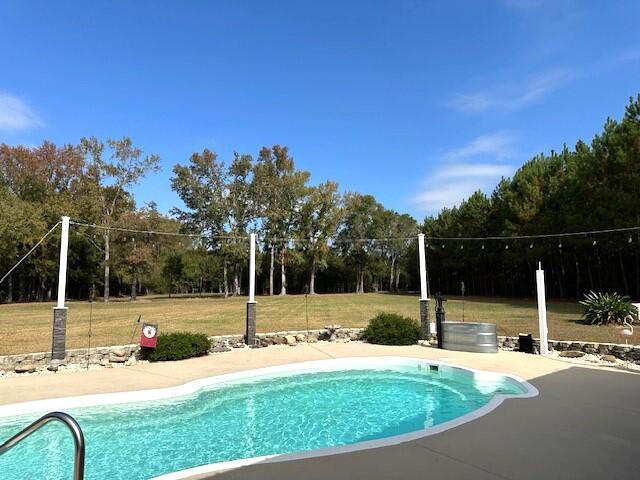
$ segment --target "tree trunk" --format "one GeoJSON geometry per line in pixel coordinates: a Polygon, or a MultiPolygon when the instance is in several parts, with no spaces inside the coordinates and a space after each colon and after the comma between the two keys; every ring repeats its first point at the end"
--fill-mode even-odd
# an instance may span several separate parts
{"type": "Polygon", "coordinates": [[[309,287],[309,294],[314,295],[315,293],[315,288],[316,262],[315,257],[312,262],[311,269],[309,287]]]}
{"type": "Polygon", "coordinates": [[[628,296],[630,292],[629,291],[629,287],[627,279],[626,270],[624,264],[623,258],[621,252],[618,252],[619,261],[620,265],[624,288],[624,294],[628,296]]]}
{"type": "Polygon", "coordinates": [[[394,254],[391,259],[390,277],[389,282],[389,290],[393,291],[394,285],[393,287],[394,281],[394,270],[396,259],[394,254]]]}
{"type": "Polygon", "coordinates": [[[135,301],[137,298],[137,277],[135,269],[132,271],[131,280],[131,300],[135,301]]]}
{"type": "Polygon", "coordinates": [[[269,295],[272,296],[274,295],[274,277],[275,255],[275,247],[272,243],[271,247],[270,256],[270,265],[269,288],[269,295]]]}
{"type": "Polygon", "coordinates": [[[228,284],[227,271],[227,265],[226,260],[223,264],[223,275],[224,293],[224,297],[227,298],[229,294],[228,284]]]}
{"type": "Polygon", "coordinates": [[[104,251],[104,292],[103,301],[108,303],[109,299],[109,287],[110,265],[110,242],[108,230],[104,237],[105,244],[104,251]]]}
{"type": "Polygon", "coordinates": [[[8,279],[7,288],[7,303],[12,303],[13,301],[13,282],[12,275],[9,275],[8,279]]]}
{"type": "Polygon", "coordinates": [[[400,291],[399,290],[400,268],[396,268],[395,286],[394,287],[396,292],[400,291]]]}
{"type": "Polygon", "coordinates": [[[240,296],[239,274],[237,266],[236,267],[234,270],[234,284],[233,295],[236,296],[240,296]]]}
{"type": "Polygon", "coordinates": [[[359,272],[358,270],[359,275],[357,288],[356,293],[359,294],[363,294],[364,292],[364,269],[363,267],[359,267],[359,272]]]}
{"type": "Polygon", "coordinates": [[[580,298],[580,273],[579,262],[576,258],[575,264],[576,268],[576,288],[575,297],[578,301],[580,298]]]}
{"type": "Polygon", "coordinates": [[[285,255],[285,248],[283,247],[281,251],[280,259],[281,263],[281,287],[280,296],[285,296],[286,294],[286,276],[285,255]]]}

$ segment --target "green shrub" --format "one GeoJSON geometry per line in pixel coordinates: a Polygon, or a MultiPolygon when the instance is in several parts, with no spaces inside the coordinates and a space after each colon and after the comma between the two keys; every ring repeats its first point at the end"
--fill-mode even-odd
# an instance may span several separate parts
{"type": "Polygon", "coordinates": [[[415,320],[392,313],[380,313],[370,321],[364,332],[364,337],[369,343],[387,345],[409,345],[417,343],[418,340],[422,338],[422,333],[419,325],[415,320]]]}
{"type": "Polygon", "coordinates": [[[604,325],[612,323],[622,323],[625,317],[629,315],[636,319],[638,313],[631,303],[629,297],[620,295],[616,293],[596,293],[592,291],[585,295],[585,299],[579,302],[584,308],[582,316],[584,322],[591,325],[604,325]]]}
{"type": "Polygon", "coordinates": [[[211,342],[205,334],[184,332],[161,334],[158,336],[156,348],[141,348],[141,358],[154,362],[157,361],[169,361],[180,360],[193,357],[203,356],[207,354],[211,347],[211,342]]]}

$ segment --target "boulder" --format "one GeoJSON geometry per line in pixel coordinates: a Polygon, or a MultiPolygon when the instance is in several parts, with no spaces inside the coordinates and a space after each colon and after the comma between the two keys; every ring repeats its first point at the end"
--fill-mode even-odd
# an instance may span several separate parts
{"type": "Polygon", "coordinates": [[[608,354],[609,355],[603,355],[602,358],[603,361],[612,363],[616,363],[617,361],[616,357],[612,355],[608,354]]]}
{"type": "Polygon", "coordinates": [[[295,337],[296,341],[299,342],[305,342],[306,338],[307,337],[303,334],[296,334],[295,337]]]}
{"type": "Polygon", "coordinates": [[[215,346],[211,351],[215,353],[219,353],[231,351],[231,348],[226,347],[222,346],[215,346]]]}
{"type": "Polygon", "coordinates": [[[123,356],[119,356],[112,353],[109,356],[109,362],[114,363],[124,363],[127,361],[127,357],[123,356]]]}
{"type": "Polygon", "coordinates": [[[318,338],[317,335],[313,334],[310,334],[307,338],[307,342],[310,343],[316,343],[318,342],[318,338]]]}
{"type": "Polygon", "coordinates": [[[285,343],[291,346],[293,346],[297,344],[297,341],[295,336],[293,335],[287,335],[283,338],[285,339],[285,343]]]}
{"type": "Polygon", "coordinates": [[[114,348],[109,352],[113,355],[119,357],[128,357],[130,353],[130,349],[126,348],[114,348]]]}
{"type": "Polygon", "coordinates": [[[32,373],[36,371],[36,367],[34,364],[26,363],[24,364],[19,364],[15,366],[14,371],[17,373],[32,373]]]}
{"type": "Polygon", "coordinates": [[[559,357],[577,358],[583,357],[585,354],[584,352],[576,350],[566,350],[568,351],[563,351],[559,353],[559,357]]]}

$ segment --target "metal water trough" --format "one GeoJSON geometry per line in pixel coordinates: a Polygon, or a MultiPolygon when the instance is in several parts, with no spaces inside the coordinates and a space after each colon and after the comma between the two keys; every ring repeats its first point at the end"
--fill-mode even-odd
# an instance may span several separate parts
{"type": "Polygon", "coordinates": [[[497,353],[498,348],[496,324],[488,323],[462,322],[454,321],[446,321],[442,323],[443,336],[442,348],[448,350],[463,351],[481,353],[497,353]]]}

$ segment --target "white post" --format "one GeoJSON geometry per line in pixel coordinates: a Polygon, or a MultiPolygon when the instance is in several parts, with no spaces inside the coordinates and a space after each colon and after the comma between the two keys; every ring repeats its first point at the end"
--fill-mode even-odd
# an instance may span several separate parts
{"type": "Polygon", "coordinates": [[[256,237],[255,233],[250,233],[250,253],[249,276],[249,303],[255,303],[255,257],[256,237]]]}
{"type": "Polygon", "coordinates": [[[539,332],[540,346],[539,350],[541,355],[548,355],[548,337],[546,302],[545,281],[544,270],[542,269],[541,262],[539,262],[539,266],[536,272],[537,290],[538,311],[539,325],[539,332]]]}
{"type": "Polygon", "coordinates": [[[249,298],[247,304],[245,339],[245,344],[249,346],[256,346],[256,307],[257,307],[255,299],[255,260],[256,238],[255,233],[250,233],[250,244],[249,275],[249,298]]]}
{"type": "Polygon", "coordinates": [[[69,226],[70,218],[67,216],[63,216],[62,221],[60,251],[57,305],[53,310],[52,348],[51,351],[51,365],[49,368],[55,371],[59,363],[64,362],[66,355],[66,334],[67,308],[65,306],[67,271],[68,242],[69,236],[69,226]]]}
{"type": "Polygon", "coordinates": [[[425,241],[424,234],[420,233],[418,236],[419,262],[420,280],[420,287],[421,293],[420,300],[429,300],[428,296],[426,274],[426,264],[425,245],[425,241]]]}
{"type": "Polygon", "coordinates": [[[60,247],[59,270],[57,304],[56,308],[64,308],[65,304],[66,289],[67,271],[68,244],[69,232],[69,225],[70,217],[64,215],[62,218],[61,240],[60,247]]]}
{"type": "Polygon", "coordinates": [[[420,273],[420,325],[426,340],[428,340],[430,335],[435,332],[431,325],[429,315],[429,306],[428,287],[426,271],[425,235],[421,233],[418,236],[419,271],[420,273]]]}

